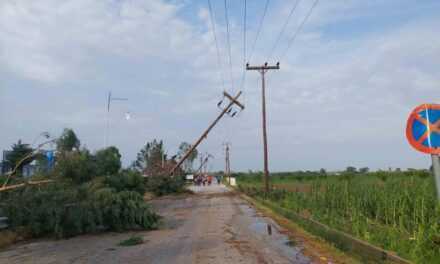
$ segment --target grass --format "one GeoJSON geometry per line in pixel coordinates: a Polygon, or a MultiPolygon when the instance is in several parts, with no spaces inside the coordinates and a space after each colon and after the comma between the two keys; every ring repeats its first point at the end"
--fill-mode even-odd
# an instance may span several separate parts
{"type": "Polygon", "coordinates": [[[133,246],[137,245],[145,243],[144,242],[143,237],[136,235],[134,235],[129,238],[118,243],[119,246],[133,246]]]}

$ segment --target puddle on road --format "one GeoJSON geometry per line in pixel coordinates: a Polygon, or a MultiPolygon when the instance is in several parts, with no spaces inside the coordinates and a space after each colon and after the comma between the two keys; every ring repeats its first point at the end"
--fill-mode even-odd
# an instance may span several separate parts
{"type": "Polygon", "coordinates": [[[276,248],[282,252],[284,256],[288,257],[292,262],[302,264],[308,264],[313,262],[301,253],[301,248],[296,242],[291,240],[288,236],[279,232],[277,226],[269,219],[265,217],[259,215],[253,208],[246,205],[239,205],[243,213],[251,218],[254,222],[248,227],[252,230],[258,235],[265,241],[269,241],[272,246],[276,248]]]}

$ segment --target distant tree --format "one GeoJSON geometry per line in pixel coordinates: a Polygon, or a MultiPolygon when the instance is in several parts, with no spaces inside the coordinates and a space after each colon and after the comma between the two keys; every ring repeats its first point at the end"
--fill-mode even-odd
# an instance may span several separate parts
{"type": "Polygon", "coordinates": [[[115,174],[120,170],[121,166],[121,156],[118,149],[116,147],[112,146],[96,151],[94,159],[95,159],[96,171],[97,175],[102,176],[107,175],[111,175],[115,174]]]}
{"type": "Polygon", "coordinates": [[[65,128],[63,131],[62,135],[60,137],[57,141],[57,150],[61,152],[69,152],[75,149],[75,150],[79,150],[80,145],[80,141],[72,129],[65,128]]]}
{"type": "Polygon", "coordinates": [[[395,171],[397,172],[401,172],[401,168],[396,168],[395,171]]]}
{"type": "MultiPolygon", "coordinates": [[[[29,144],[23,144],[21,140],[17,140],[19,141],[11,146],[12,150],[6,155],[5,160],[8,166],[12,169],[13,169],[17,166],[19,162],[31,153],[32,153],[33,149],[31,148],[29,144]]],[[[32,162],[35,158],[36,157],[32,156],[28,158],[27,158],[21,162],[19,166],[17,168],[17,172],[22,173],[23,166],[24,166],[32,162]]]]}
{"type": "Polygon", "coordinates": [[[350,166],[349,165],[346,169],[346,172],[349,173],[356,173],[357,171],[356,167],[350,166]]]}
{"type": "MultiPolygon", "coordinates": [[[[184,170],[188,172],[193,170],[193,164],[196,158],[198,157],[198,153],[197,149],[194,149],[190,154],[186,160],[184,162],[184,170]]],[[[179,147],[178,154],[179,159],[180,159],[190,150],[191,146],[190,144],[186,142],[182,142],[179,147]]]]}
{"type": "Polygon", "coordinates": [[[327,174],[326,170],[323,168],[321,168],[319,172],[321,172],[319,173],[324,175],[327,174]]]}
{"type": "Polygon", "coordinates": [[[362,167],[364,168],[360,168],[359,171],[359,172],[364,174],[369,172],[369,168],[367,167],[362,167]]]}
{"type": "Polygon", "coordinates": [[[71,152],[66,152],[62,155],[60,155],[55,167],[55,174],[63,178],[71,179],[74,182],[78,184],[86,182],[97,176],[96,169],[95,160],[94,158],[87,149],[80,149],[82,150],[71,152]]]}
{"type": "Polygon", "coordinates": [[[148,142],[140,151],[137,155],[137,158],[133,165],[137,169],[141,171],[146,171],[151,174],[155,174],[162,171],[162,159],[166,160],[167,158],[164,152],[163,141],[161,140],[159,141],[155,139],[151,142],[148,142]]]}

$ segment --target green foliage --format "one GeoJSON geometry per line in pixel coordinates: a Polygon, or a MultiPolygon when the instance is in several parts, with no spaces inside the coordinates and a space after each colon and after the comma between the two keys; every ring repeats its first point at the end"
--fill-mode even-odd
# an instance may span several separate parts
{"type": "Polygon", "coordinates": [[[78,184],[86,182],[90,180],[97,175],[96,168],[93,157],[88,150],[80,150],[82,151],[68,152],[64,152],[60,154],[55,167],[55,174],[62,178],[69,179],[78,184]]]}
{"type": "Polygon", "coordinates": [[[148,177],[146,184],[147,188],[147,190],[153,193],[158,196],[170,194],[175,193],[181,193],[185,191],[184,187],[185,183],[184,179],[182,177],[174,176],[176,177],[164,176],[150,176],[152,177],[148,177]]]}
{"type": "Polygon", "coordinates": [[[306,177],[303,172],[285,173],[281,178],[279,174],[272,175],[271,180],[273,190],[266,196],[262,190],[263,185],[258,175],[241,175],[238,179],[239,188],[252,196],[270,200],[284,208],[314,219],[376,245],[394,252],[417,263],[437,263],[440,258],[440,204],[437,199],[435,191],[433,178],[427,170],[413,170],[404,172],[398,171],[393,172],[385,171],[372,172],[362,174],[346,172],[340,176],[317,177],[315,172],[309,172],[306,177]]]}
{"type": "Polygon", "coordinates": [[[118,192],[111,188],[89,184],[78,186],[60,182],[37,187],[30,186],[8,193],[7,197],[1,197],[5,201],[2,205],[2,209],[10,221],[12,228],[16,229],[24,227],[34,237],[51,234],[59,238],[72,236],[89,232],[94,232],[104,230],[112,230],[117,231],[137,229],[151,229],[156,227],[159,218],[143,200],[143,198],[139,193],[131,191],[124,191],[118,192]]]}
{"type": "Polygon", "coordinates": [[[118,149],[116,147],[112,146],[101,150],[98,150],[95,154],[96,174],[102,176],[107,175],[111,175],[115,174],[120,170],[121,166],[121,159],[120,161],[121,156],[118,149]]]}
{"type": "Polygon", "coordinates": [[[118,243],[119,246],[132,246],[142,244],[144,243],[143,237],[134,235],[129,238],[118,243]]]}
{"type": "Polygon", "coordinates": [[[130,170],[124,170],[119,173],[114,175],[107,176],[105,179],[106,184],[110,187],[115,189],[117,191],[121,191],[125,190],[137,192],[141,195],[145,194],[146,188],[144,183],[144,179],[138,171],[130,170]]]}
{"type": "MultiPolygon", "coordinates": [[[[194,149],[189,155],[185,161],[184,162],[184,170],[188,172],[193,170],[193,164],[198,155],[198,153],[197,149],[194,149]]],[[[179,147],[178,153],[177,154],[180,159],[190,150],[191,146],[190,144],[186,142],[182,142],[179,147]]]]}
{"type": "Polygon", "coordinates": [[[79,150],[80,144],[80,142],[78,138],[72,129],[65,128],[62,134],[58,139],[56,143],[57,143],[57,150],[60,152],[69,152],[75,150],[79,150]]]}
{"type": "Polygon", "coordinates": [[[162,159],[166,160],[166,157],[164,153],[163,141],[157,141],[155,138],[152,142],[148,142],[140,151],[137,155],[137,160],[133,163],[135,168],[141,171],[146,171],[152,175],[158,174],[162,169],[162,159]]]}
{"type": "Polygon", "coordinates": [[[33,150],[30,146],[29,144],[23,144],[21,140],[17,140],[19,141],[11,146],[12,150],[7,154],[5,158],[6,164],[7,165],[12,169],[16,166],[17,166],[20,161],[22,161],[20,165],[16,168],[20,174],[24,165],[31,163],[34,159],[34,157],[30,157],[24,160],[23,159],[27,156],[33,152],[33,150]]]}
{"type": "Polygon", "coordinates": [[[369,168],[367,167],[363,167],[359,169],[359,172],[364,174],[369,172],[369,168]]]}
{"type": "Polygon", "coordinates": [[[346,172],[349,173],[356,173],[357,171],[356,167],[350,166],[349,165],[346,169],[346,172]]]}
{"type": "MultiPolygon", "coordinates": [[[[53,235],[59,238],[104,230],[112,230],[117,231],[156,228],[159,218],[144,200],[143,196],[145,189],[144,179],[138,171],[126,170],[120,171],[121,164],[119,151],[114,146],[98,151],[94,156],[86,149],[79,149],[80,143],[74,132],[66,128],[57,143],[58,152],[54,169],[49,172],[42,170],[38,175],[34,175],[32,179],[54,179],[53,182],[42,185],[30,185],[0,193],[0,209],[9,219],[11,227],[16,230],[23,230],[35,237],[46,235],[53,235]]],[[[20,142],[16,145],[14,155],[18,153],[29,153],[28,146],[20,142]]],[[[17,181],[24,181],[21,179],[12,179],[10,183],[17,181]]],[[[4,182],[4,177],[0,177],[0,183],[4,182]]],[[[40,156],[42,161],[46,157],[40,156]]],[[[157,158],[155,153],[152,157],[157,158]]]]}

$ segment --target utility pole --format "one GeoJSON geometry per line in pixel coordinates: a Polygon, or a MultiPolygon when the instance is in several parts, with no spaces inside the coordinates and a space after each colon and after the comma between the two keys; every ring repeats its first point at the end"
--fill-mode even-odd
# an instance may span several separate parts
{"type": "Polygon", "coordinates": [[[208,159],[209,155],[210,154],[206,153],[206,161],[204,165],[204,170],[205,176],[208,172],[208,163],[209,157],[208,159]]]}
{"type": "Polygon", "coordinates": [[[111,101],[126,101],[129,99],[125,98],[120,98],[112,97],[111,91],[110,90],[108,94],[107,107],[107,117],[105,135],[105,147],[107,147],[108,146],[109,130],[110,115],[110,111],[111,101]]]}
{"type": "Polygon", "coordinates": [[[231,184],[230,177],[230,160],[229,153],[230,147],[229,149],[230,144],[231,143],[228,142],[224,143],[225,147],[225,175],[228,179],[229,186],[231,184]]]}
{"type": "Polygon", "coordinates": [[[246,64],[246,70],[256,70],[260,72],[262,79],[262,120],[263,138],[264,160],[264,168],[265,190],[267,194],[269,191],[269,180],[268,157],[268,146],[267,142],[266,119],[266,109],[265,86],[265,73],[269,70],[276,70],[280,69],[279,65],[279,61],[275,66],[269,66],[267,62],[264,65],[260,66],[249,66],[249,63],[246,64]]]}
{"type": "Polygon", "coordinates": [[[203,169],[205,165],[206,167],[207,161],[208,163],[209,158],[213,158],[215,157],[208,153],[205,153],[208,155],[204,158],[203,158],[201,153],[201,156],[200,161],[200,165],[198,169],[196,170],[194,174],[203,173],[203,169]]]}
{"type": "MultiPolygon", "coordinates": [[[[243,110],[245,109],[244,105],[239,102],[238,99],[242,93],[240,90],[237,95],[234,97],[230,96],[225,90],[222,95],[230,101],[227,105],[221,112],[218,116],[209,126],[205,131],[196,141],[180,160],[177,163],[172,169],[170,172],[171,175],[174,174],[175,170],[186,160],[193,150],[197,148],[197,147],[207,136],[212,129],[226,113],[232,117],[234,117],[236,113],[236,112],[230,114],[233,110],[232,106],[236,105],[243,110]]],[[[223,100],[216,105],[220,106],[223,100]]]]}

